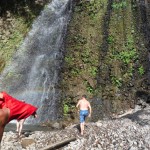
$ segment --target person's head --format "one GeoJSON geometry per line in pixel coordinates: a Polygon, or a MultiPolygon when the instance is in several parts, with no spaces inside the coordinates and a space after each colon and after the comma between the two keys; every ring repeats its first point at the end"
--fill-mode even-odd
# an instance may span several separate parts
{"type": "Polygon", "coordinates": [[[83,96],[81,97],[86,99],[88,97],[85,95],[81,95],[83,96]]]}

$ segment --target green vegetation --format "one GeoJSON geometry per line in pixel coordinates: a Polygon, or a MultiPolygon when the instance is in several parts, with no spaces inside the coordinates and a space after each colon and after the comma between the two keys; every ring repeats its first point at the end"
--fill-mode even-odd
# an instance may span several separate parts
{"type": "Polygon", "coordinates": [[[112,8],[115,9],[122,9],[127,7],[127,2],[125,0],[121,0],[117,2],[115,2],[113,3],[112,8]]]}
{"type": "MultiPolygon", "coordinates": [[[[135,9],[135,4],[131,5],[131,0],[116,0],[112,1],[104,0],[82,0],[77,2],[69,25],[65,44],[65,55],[61,83],[63,107],[64,115],[68,117],[70,113],[74,111],[75,104],[82,94],[86,94],[89,98],[96,97],[103,99],[106,104],[107,110],[115,112],[122,110],[126,107],[130,107],[134,97],[133,86],[142,88],[137,81],[145,74],[145,61],[142,53],[144,48],[144,43],[141,35],[138,30],[139,29],[137,20],[140,22],[140,16],[138,19],[134,19],[133,6],[135,9]]],[[[0,71],[2,71],[7,61],[9,61],[16,50],[28,32],[32,23],[32,22],[39,12],[40,9],[35,11],[36,7],[31,7],[34,3],[31,5],[28,0],[27,0],[27,4],[21,4],[24,2],[18,2],[18,7],[16,11],[10,10],[12,21],[12,25],[7,29],[10,33],[3,33],[3,35],[9,34],[8,38],[2,38],[0,45],[1,50],[0,71]],[[25,6],[20,9],[21,5],[25,6]]]]}
{"type": "MultiPolygon", "coordinates": [[[[134,26],[130,0],[115,1],[111,2],[106,0],[93,0],[89,1],[83,0],[77,3],[68,31],[68,35],[66,45],[65,65],[63,75],[63,90],[66,97],[72,97],[69,101],[63,100],[68,104],[72,101],[76,101],[78,97],[82,94],[88,95],[88,97],[99,96],[112,102],[112,111],[123,108],[125,104],[129,103],[126,100],[122,105],[121,100],[125,97],[119,98],[121,97],[115,95],[122,95],[123,91],[120,90],[127,86],[131,81],[132,83],[133,76],[137,69],[135,69],[135,65],[139,59],[139,55],[135,40],[136,34],[136,30],[134,26]],[[65,84],[69,85],[64,87],[65,84]],[[111,10],[109,9],[114,8],[111,10]]],[[[141,69],[139,69],[140,73],[143,74],[141,69]]]]}
{"type": "Polygon", "coordinates": [[[63,108],[64,112],[65,117],[68,113],[69,111],[69,106],[66,104],[65,103],[63,108]]]}
{"type": "Polygon", "coordinates": [[[122,0],[123,1],[114,1],[112,5],[113,10],[112,15],[112,17],[110,23],[109,35],[108,36],[107,41],[109,45],[109,52],[107,56],[107,63],[110,64],[111,72],[110,77],[111,75],[111,82],[114,86],[118,87],[122,87],[126,84],[132,79],[133,75],[133,71],[135,71],[134,67],[135,67],[134,63],[139,59],[138,51],[136,47],[135,36],[135,30],[133,20],[131,13],[131,6],[130,1],[126,1],[122,0]]]}
{"type": "Polygon", "coordinates": [[[85,81],[84,82],[86,88],[86,92],[89,94],[94,94],[94,90],[95,90],[90,84],[87,80],[85,81]]]}
{"type": "Polygon", "coordinates": [[[91,66],[89,69],[90,72],[92,77],[96,77],[98,73],[98,68],[94,66],[91,66]]]}
{"type": "Polygon", "coordinates": [[[111,79],[113,85],[119,87],[123,86],[122,85],[122,79],[120,78],[118,78],[114,76],[112,76],[111,79]]]}
{"type": "MultiPolygon", "coordinates": [[[[127,41],[125,47],[125,51],[122,51],[119,55],[119,57],[124,63],[129,64],[131,62],[135,61],[138,57],[137,51],[136,50],[134,41],[133,36],[131,36],[127,38],[127,41]]],[[[132,28],[131,30],[133,30],[132,28]]]]}
{"type": "Polygon", "coordinates": [[[107,40],[108,44],[111,44],[115,42],[115,40],[113,36],[111,35],[110,34],[107,40]]]}
{"type": "Polygon", "coordinates": [[[119,53],[118,58],[122,60],[125,64],[128,64],[132,61],[136,60],[138,56],[137,57],[137,53],[135,49],[130,50],[132,51],[123,51],[119,53]]]}
{"type": "Polygon", "coordinates": [[[71,98],[67,98],[69,99],[65,99],[67,100],[63,102],[63,112],[65,117],[67,117],[71,114],[68,113],[70,113],[71,111],[72,113],[75,108],[75,104],[73,103],[69,100],[71,98]]]}
{"type": "MultiPolygon", "coordinates": [[[[98,20],[102,20],[104,10],[106,9],[106,3],[108,3],[104,0],[103,0],[93,1],[95,0],[89,1],[83,0],[76,4],[74,15],[70,24],[69,29],[69,35],[67,38],[65,62],[65,70],[63,76],[64,76],[63,83],[67,82],[70,86],[69,85],[68,93],[70,93],[73,88],[76,94],[77,90],[78,92],[78,86],[82,86],[80,90],[79,91],[81,91],[89,96],[93,95],[95,89],[94,88],[96,84],[95,83],[95,77],[97,76],[99,68],[98,61],[99,63],[99,51],[102,40],[102,37],[98,36],[101,34],[101,25],[100,27],[101,22],[98,20]]],[[[67,93],[66,89],[65,90],[67,93]]]]}
{"type": "MultiPolygon", "coordinates": [[[[24,20],[23,20],[20,18],[14,18],[13,20],[13,24],[12,28],[8,29],[9,35],[7,36],[6,37],[4,33],[3,36],[2,34],[3,38],[0,42],[1,55],[2,53],[1,57],[5,63],[6,65],[6,62],[10,62],[9,61],[12,57],[12,56],[16,50],[19,46],[21,42],[24,38],[26,33],[27,33],[29,29],[27,25],[25,24],[24,20]]],[[[2,65],[1,63],[0,65],[2,65]]]]}
{"type": "Polygon", "coordinates": [[[0,30],[1,34],[0,39],[0,57],[2,61],[0,63],[0,71],[2,71],[4,67],[11,59],[15,52],[18,48],[28,32],[33,22],[33,21],[39,14],[43,8],[46,1],[41,2],[41,4],[34,1],[26,0],[28,1],[22,1],[16,0],[15,2],[13,1],[6,1],[8,0],[4,1],[3,2],[0,7],[0,19],[1,25],[0,30]]]}
{"type": "Polygon", "coordinates": [[[142,65],[138,68],[138,72],[140,75],[144,75],[145,71],[143,66],[142,65]]]}

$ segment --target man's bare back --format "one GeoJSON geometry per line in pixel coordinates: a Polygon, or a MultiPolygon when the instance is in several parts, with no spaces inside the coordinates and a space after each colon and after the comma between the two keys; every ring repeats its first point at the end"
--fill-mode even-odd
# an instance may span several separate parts
{"type": "Polygon", "coordinates": [[[81,110],[89,110],[89,118],[91,115],[91,106],[88,100],[86,100],[86,95],[85,97],[83,94],[82,99],[79,100],[76,106],[78,108],[81,110]]]}
{"type": "Polygon", "coordinates": [[[82,110],[88,110],[90,103],[85,99],[81,99],[80,101],[79,99],[79,104],[78,105],[81,111],[82,110]]]}

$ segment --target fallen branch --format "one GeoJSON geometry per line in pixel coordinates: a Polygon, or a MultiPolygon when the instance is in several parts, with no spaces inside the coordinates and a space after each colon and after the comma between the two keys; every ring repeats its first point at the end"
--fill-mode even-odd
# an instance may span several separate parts
{"type": "Polygon", "coordinates": [[[116,115],[112,118],[117,118],[115,119],[123,117],[129,114],[132,114],[133,113],[133,109],[131,109],[129,110],[124,113],[119,115],[116,115]]]}
{"type": "Polygon", "coordinates": [[[66,145],[72,141],[75,141],[77,139],[74,137],[70,138],[69,138],[59,142],[55,143],[51,145],[49,145],[42,149],[40,150],[54,150],[54,149],[62,147],[66,145]]]}

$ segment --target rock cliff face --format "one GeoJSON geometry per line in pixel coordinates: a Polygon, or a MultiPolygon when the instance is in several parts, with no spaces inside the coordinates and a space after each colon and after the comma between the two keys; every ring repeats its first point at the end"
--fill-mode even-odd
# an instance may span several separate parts
{"type": "MultiPolygon", "coordinates": [[[[150,44],[149,38],[150,34],[150,28],[149,24],[150,20],[150,3],[146,0],[142,0],[138,1],[134,0],[124,0],[120,1],[116,0],[74,0],[74,8],[69,26],[65,43],[66,47],[65,55],[62,72],[60,88],[62,89],[62,98],[64,110],[64,115],[74,120],[76,113],[75,108],[75,104],[82,94],[86,94],[92,103],[94,120],[116,113],[122,112],[129,108],[134,106],[135,103],[143,101],[149,102],[150,100],[149,86],[150,82],[150,54],[149,50],[150,44]]],[[[8,1],[10,0],[0,0],[0,49],[1,47],[0,56],[0,71],[2,71],[28,32],[33,21],[43,8],[47,1],[47,0],[42,1],[38,0],[31,1],[31,0],[22,1],[16,0],[8,1]]]]}
{"type": "Polygon", "coordinates": [[[1,48],[0,55],[0,70],[1,72],[7,63],[12,57],[14,53],[17,49],[28,32],[33,21],[39,14],[47,2],[47,0],[42,1],[40,0],[32,0],[34,1],[29,0],[25,1],[14,0],[8,1],[10,0],[1,0],[0,3],[0,50],[1,48]]]}
{"type": "Polygon", "coordinates": [[[91,1],[83,0],[76,2],[68,31],[66,42],[66,51],[63,72],[62,87],[63,91],[64,109],[65,113],[73,118],[74,118],[75,112],[74,106],[82,94],[87,94],[92,103],[94,120],[105,116],[109,116],[113,113],[117,113],[122,112],[129,108],[133,108],[139,99],[146,102],[149,98],[149,66],[148,53],[149,33],[146,31],[149,31],[149,11],[148,13],[149,4],[145,1],[139,1],[129,0],[125,1],[111,0],[103,0],[91,1]]]}

